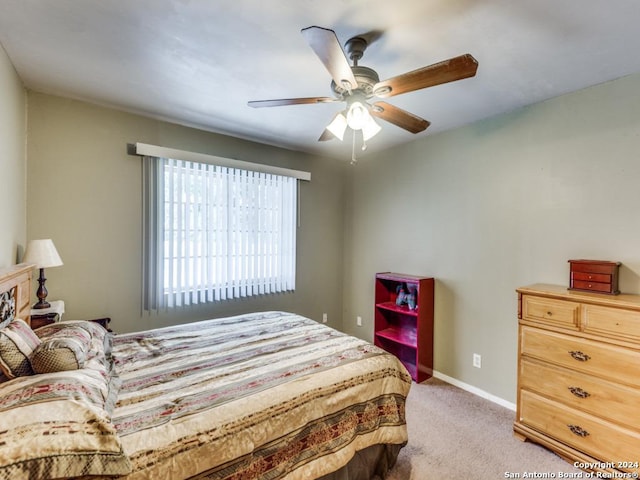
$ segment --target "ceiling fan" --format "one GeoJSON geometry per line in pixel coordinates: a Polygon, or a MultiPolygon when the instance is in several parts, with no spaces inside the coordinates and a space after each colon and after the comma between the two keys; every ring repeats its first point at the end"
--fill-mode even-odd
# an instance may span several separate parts
{"type": "Polygon", "coordinates": [[[381,81],[375,70],[358,64],[370,42],[365,34],[348,39],[345,44],[346,52],[354,65],[350,65],[333,29],[311,26],[300,31],[332,77],[331,87],[335,97],[313,97],[249,101],[248,105],[255,108],[336,102],[346,102],[347,108],[337,114],[318,140],[325,141],[336,137],[342,140],[347,126],[355,131],[362,130],[363,142],[374,136],[381,129],[372,116],[386,121],[415,134],[425,130],[429,126],[430,122],[402,109],[383,101],[368,102],[374,98],[386,98],[409,92],[474,76],[477,70],[478,63],[472,55],[466,54],[424,67],[381,81]]]}

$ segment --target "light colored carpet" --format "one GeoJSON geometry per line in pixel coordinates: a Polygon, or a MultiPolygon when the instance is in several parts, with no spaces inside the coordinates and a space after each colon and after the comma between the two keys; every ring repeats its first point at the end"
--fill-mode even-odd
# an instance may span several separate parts
{"type": "Polygon", "coordinates": [[[421,384],[413,384],[407,400],[407,414],[409,442],[401,451],[396,464],[389,474],[386,480],[422,480],[437,479],[492,480],[508,478],[538,478],[533,476],[526,477],[525,473],[555,474],[555,477],[540,477],[545,478],[558,478],[558,472],[581,472],[570,464],[548,450],[531,442],[522,442],[514,437],[512,428],[515,412],[437,379],[433,378],[421,384]]]}

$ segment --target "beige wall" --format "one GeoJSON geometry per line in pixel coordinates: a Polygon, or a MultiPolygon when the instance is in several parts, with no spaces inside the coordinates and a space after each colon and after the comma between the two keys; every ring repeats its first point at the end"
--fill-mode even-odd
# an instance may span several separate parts
{"type": "Polygon", "coordinates": [[[20,79],[1,45],[0,46],[0,178],[2,182],[0,189],[0,205],[3,205],[2,216],[2,226],[0,230],[0,268],[15,264],[22,253],[25,246],[26,234],[26,156],[25,152],[26,124],[26,95],[20,79]]]}
{"type": "Polygon", "coordinates": [[[344,330],[371,340],[372,334],[374,272],[388,270],[436,277],[435,370],[508,401],[515,402],[517,341],[516,286],[539,282],[568,285],[568,259],[581,258],[622,261],[620,288],[625,292],[640,294],[640,74],[551,100],[451,132],[437,135],[361,161],[352,173],[345,232],[345,271],[344,330]],[[472,368],[472,353],[482,354],[482,369],[472,368]],[[354,324],[357,314],[366,322],[361,329],[354,324]]]}
{"type": "Polygon", "coordinates": [[[372,338],[374,272],[388,270],[436,276],[436,370],[510,402],[515,401],[517,339],[515,287],[536,282],[567,284],[569,258],[621,260],[621,287],[624,292],[640,293],[640,222],[638,218],[640,166],[640,76],[636,75],[561,97],[447,133],[429,137],[393,151],[363,158],[357,166],[260,145],[47,95],[29,93],[28,238],[53,237],[66,265],[48,271],[50,298],[65,298],[68,318],[112,317],[117,331],[137,330],[181,321],[261,309],[289,309],[317,319],[327,311],[331,325],[366,339],[372,338]],[[297,293],[241,302],[230,302],[176,316],[148,317],[140,314],[140,164],[125,152],[126,144],[138,141],[312,171],[312,182],[301,186],[302,225],[299,236],[297,293]],[[483,355],[482,370],[471,367],[472,353],[483,355]],[[354,326],[357,315],[364,317],[363,327],[354,326]]]}
{"type": "Polygon", "coordinates": [[[342,278],[343,172],[348,163],[293,152],[214,134],[58,97],[29,92],[28,238],[52,238],[64,262],[64,266],[47,270],[49,299],[65,299],[66,319],[110,316],[115,330],[120,332],[146,329],[173,323],[258,310],[289,310],[320,320],[324,312],[328,313],[329,325],[340,326],[342,309],[342,278]],[[127,154],[127,143],[140,142],[310,171],[312,182],[302,182],[300,188],[301,225],[298,233],[297,286],[295,293],[265,296],[253,300],[224,302],[204,308],[193,308],[178,314],[151,316],[141,314],[141,163],[139,158],[127,154]]]}

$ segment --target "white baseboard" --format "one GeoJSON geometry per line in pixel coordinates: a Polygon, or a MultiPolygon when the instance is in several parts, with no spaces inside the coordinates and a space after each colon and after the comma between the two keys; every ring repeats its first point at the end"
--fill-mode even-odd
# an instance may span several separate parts
{"type": "Polygon", "coordinates": [[[473,386],[434,370],[433,375],[434,377],[481,397],[491,401],[499,405],[516,412],[516,405],[501,398],[493,395],[478,388],[473,386]]]}

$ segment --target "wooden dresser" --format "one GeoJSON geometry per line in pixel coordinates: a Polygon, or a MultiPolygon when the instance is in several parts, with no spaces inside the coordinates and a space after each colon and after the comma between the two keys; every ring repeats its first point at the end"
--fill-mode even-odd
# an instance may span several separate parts
{"type": "Polygon", "coordinates": [[[544,445],[580,468],[591,471],[640,473],[640,295],[621,294],[616,296],[570,291],[564,286],[537,284],[518,289],[519,346],[517,408],[514,431],[518,437],[544,445]]]}

